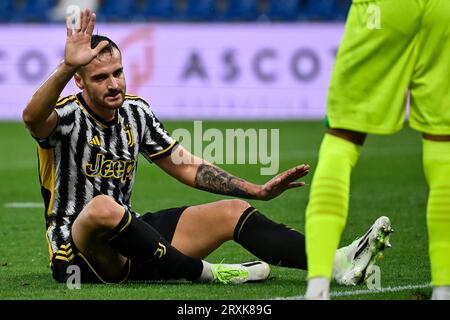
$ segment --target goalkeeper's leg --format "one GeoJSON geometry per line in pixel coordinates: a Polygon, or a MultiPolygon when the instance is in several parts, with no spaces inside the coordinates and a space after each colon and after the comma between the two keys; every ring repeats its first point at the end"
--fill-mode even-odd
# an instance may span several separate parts
{"type": "Polygon", "coordinates": [[[427,208],[427,222],[429,241],[429,254],[430,258],[433,293],[432,299],[450,299],[450,197],[450,136],[440,136],[440,137],[425,135],[423,142],[423,162],[425,175],[429,186],[429,196],[427,208]]]}
{"type": "Polygon", "coordinates": [[[329,285],[332,274],[335,255],[346,221],[348,212],[350,182],[351,172],[359,157],[361,146],[365,140],[366,134],[343,130],[330,129],[323,139],[319,155],[319,161],[312,182],[309,201],[306,212],[306,249],[308,260],[308,284],[306,297],[310,299],[327,299],[329,295],[329,285]]]}

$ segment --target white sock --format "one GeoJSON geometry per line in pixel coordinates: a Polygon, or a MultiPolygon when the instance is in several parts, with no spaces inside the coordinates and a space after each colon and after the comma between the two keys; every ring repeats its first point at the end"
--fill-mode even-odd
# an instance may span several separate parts
{"type": "Polygon", "coordinates": [[[330,280],[324,277],[316,277],[308,280],[308,284],[307,289],[305,296],[306,299],[317,300],[328,300],[329,298],[329,294],[330,280]]]}
{"type": "Polygon", "coordinates": [[[198,280],[201,281],[206,282],[210,282],[214,280],[214,277],[211,269],[211,265],[209,262],[202,260],[203,265],[203,269],[201,274],[198,280]]]}
{"type": "Polygon", "coordinates": [[[450,286],[435,286],[434,288],[433,286],[433,291],[431,299],[434,300],[450,300],[450,286]]]}

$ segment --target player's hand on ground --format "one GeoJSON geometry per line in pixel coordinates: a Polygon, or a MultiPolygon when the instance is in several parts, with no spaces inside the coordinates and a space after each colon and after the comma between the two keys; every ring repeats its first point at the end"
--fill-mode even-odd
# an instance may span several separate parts
{"type": "Polygon", "coordinates": [[[70,16],[66,17],[67,35],[64,58],[64,62],[69,66],[74,67],[80,67],[89,64],[98,54],[102,49],[108,45],[108,41],[103,41],[98,44],[96,48],[92,49],[91,46],[91,41],[96,19],[96,14],[91,12],[88,8],[80,12],[80,15],[75,24],[75,29],[73,29],[72,22],[70,16]]]}
{"type": "Polygon", "coordinates": [[[301,187],[306,183],[297,181],[299,179],[305,176],[309,173],[310,166],[303,164],[283,172],[279,174],[263,185],[258,197],[261,200],[268,200],[272,199],[276,197],[288,189],[296,188],[301,187]]]}

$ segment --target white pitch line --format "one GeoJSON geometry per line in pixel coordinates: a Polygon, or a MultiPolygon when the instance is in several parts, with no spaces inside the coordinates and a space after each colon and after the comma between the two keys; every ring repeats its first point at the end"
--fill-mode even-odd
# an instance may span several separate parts
{"type": "MultiPolygon", "coordinates": [[[[372,290],[366,289],[368,290],[342,291],[332,291],[330,294],[331,297],[338,297],[349,296],[362,295],[375,294],[391,292],[398,292],[410,290],[430,288],[432,286],[429,284],[422,284],[420,285],[412,285],[393,287],[389,287],[383,288],[379,290],[372,290]]],[[[273,298],[273,300],[301,300],[305,296],[295,296],[291,297],[281,297],[273,298]]]]}
{"type": "Polygon", "coordinates": [[[4,206],[6,208],[44,208],[44,204],[36,202],[13,202],[11,203],[5,203],[4,206]]]}

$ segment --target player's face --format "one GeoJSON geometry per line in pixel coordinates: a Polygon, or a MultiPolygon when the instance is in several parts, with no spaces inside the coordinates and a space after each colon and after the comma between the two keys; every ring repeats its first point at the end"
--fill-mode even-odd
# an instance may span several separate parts
{"type": "Polygon", "coordinates": [[[121,53],[117,50],[113,50],[112,54],[108,53],[104,53],[96,58],[83,69],[82,81],[87,94],[93,108],[103,111],[119,109],[123,105],[126,89],[126,85],[121,58],[121,53]]]}

